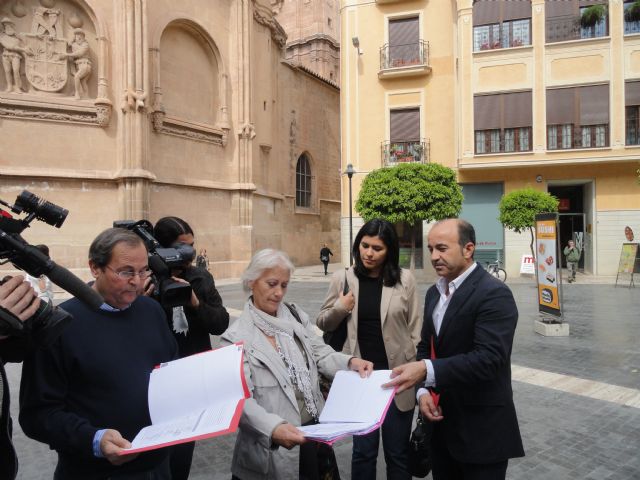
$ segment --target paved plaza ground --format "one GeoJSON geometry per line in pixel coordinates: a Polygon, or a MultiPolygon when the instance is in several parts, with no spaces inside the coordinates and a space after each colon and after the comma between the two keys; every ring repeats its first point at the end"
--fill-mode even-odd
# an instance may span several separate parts
{"type": "MultiPolygon", "coordinates": [[[[577,283],[564,286],[565,317],[571,329],[570,337],[549,338],[534,333],[533,324],[537,317],[536,290],[532,279],[508,279],[520,312],[512,356],[513,388],[526,453],[526,457],[510,461],[507,479],[530,480],[596,479],[627,480],[640,479],[640,307],[640,288],[615,287],[611,279],[580,276],[577,283]]],[[[197,442],[191,477],[195,480],[228,479],[235,436],[229,436],[197,442]]],[[[14,438],[21,462],[18,478],[24,480],[51,479],[57,456],[46,447],[25,437],[16,422],[14,438]]],[[[313,317],[318,313],[329,282],[319,266],[299,269],[290,285],[287,300],[298,304],[313,317]]],[[[237,280],[219,281],[220,294],[233,317],[238,315],[246,298],[237,280]]],[[[343,440],[335,446],[343,480],[350,478],[351,440],[343,440]]],[[[20,365],[7,364],[12,393],[12,413],[16,419],[20,365]]],[[[434,279],[428,269],[418,276],[421,299],[434,279]]],[[[379,455],[378,478],[385,479],[383,456],[379,455]]]]}

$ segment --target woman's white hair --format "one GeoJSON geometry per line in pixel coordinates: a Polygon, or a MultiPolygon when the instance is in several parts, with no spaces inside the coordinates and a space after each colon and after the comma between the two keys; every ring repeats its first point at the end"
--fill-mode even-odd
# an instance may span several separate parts
{"type": "Polygon", "coordinates": [[[289,257],[284,251],[273,249],[263,249],[254,254],[248,266],[241,277],[243,287],[246,292],[251,290],[249,283],[260,277],[265,271],[273,268],[280,267],[288,270],[290,274],[293,274],[295,268],[289,257]]]}

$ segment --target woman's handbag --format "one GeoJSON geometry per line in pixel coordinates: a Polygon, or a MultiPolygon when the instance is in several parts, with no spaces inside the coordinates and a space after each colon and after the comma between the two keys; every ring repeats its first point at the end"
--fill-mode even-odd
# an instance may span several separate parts
{"type": "MultiPolygon", "coordinates": [[[[329,345],[338,352],[341,352],[344,346],[347,336],[347,323],[349,319],[349,315],[341,321],[339,325],[335,330],[323,333],[323,339],[327,345],[329,345]]],[[[345,271],[345,277],[343,289],[343,295],[345,295],[349,292],[350,288],[347,281],[346,270],[345,271]]]]}
{"type": "Polygon", "coordinates": [[[432,424],[422,418],[420,413],[417,418],[416,425],[410,437],[410,471],[413,477],[425,478],[431,470],[430,449],[430,444],[432,429],[432,424]]]}

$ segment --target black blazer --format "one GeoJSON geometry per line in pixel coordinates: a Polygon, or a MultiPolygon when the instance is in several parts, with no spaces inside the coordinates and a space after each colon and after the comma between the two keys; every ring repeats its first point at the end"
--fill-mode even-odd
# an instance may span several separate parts
{"type": "Polygon", "coordinates": [[[453,294],[442,323],[439,335],[435,335],[432,313],[441,296],[434,284],[428,291],[425,300],[424,320],[421,335],[421,340],[417,348],[417,359],[429,359],[431,351],[430,338],[434,336],[436,359],[432,361],[444,419],[435,423],[433,441],[445,441],[450,453],[455,460],[466,463],[494,463],[524,455],[512,393],[510,357],[518,316],[517,308],[511,291],[505,284],[490,275],[478,264],[475,269],[453,294]]]}

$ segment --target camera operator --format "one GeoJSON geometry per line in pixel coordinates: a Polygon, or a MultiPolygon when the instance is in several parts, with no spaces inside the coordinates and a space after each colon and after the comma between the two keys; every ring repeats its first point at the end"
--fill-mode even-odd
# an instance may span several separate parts
{"type": "MultiPolygon", "coordinates": [[[[24,337],[0,335],[0,478],[13,480],[17,473],[18,463],[11,439],[12,429],[12,422],[9,411],[10,401],[10,393],[4,365],[7,362],[18,362],[22,361],[27,351],[26,342],[24,337]]],[[[0,286],[0,305],[5,315],[13,315],[23,322],[31,318],[38,310],[40,302],[35,291],[21,275],[6,279],[0,286]]]]}
{"type": "MultiPolygon", "coordinates": [[[[186,305],[165,309],[169,324],[178,343],[180,358],[211,349],[210,335],[220,335],[227,329],[229,322],[229,315],[223,305],[212,275],[205,269],[192,266],[190,258],[187,264],[172,271],[173,279],[178,282],[189,283],[192,288],[190,303],[186,305]]],[[[194,233],[188,223],[180,218],[171,216],[162,218],[154,226],[154,236],[163,248],[168,248],[179,242],[194,246],[194,233]]],[[[171,459],[172,480],[188,479],[195,442],[172,446],[171,459]]]]}
{"type": "Polygon", "coordinates": [[[76,296],[61,305],[76,318],[47,349],[39,349],[25,358],[20,389],[20,423],[27,436],[47,444],[58,452],[58,462],[54,476],[55,480],[84,480],[102,478],[125,480],[162,480],[170,478],[168,452],[164,449],[130,455],[120,455],[122,449],[130,447],[130,440],[144,427],[150,424],[147,395],[150,373],[154,367],[177,358],[177,344],[166,326],[165,315],[158,302],[141,295],[144,282],[150,275],[147,249],[141,238],[133,232],[120,228],[110,228],[99,234],[89,247],[89,266],[94,279],[93,288],[105,300],[99,308],[90,308],[76,296]]]}

